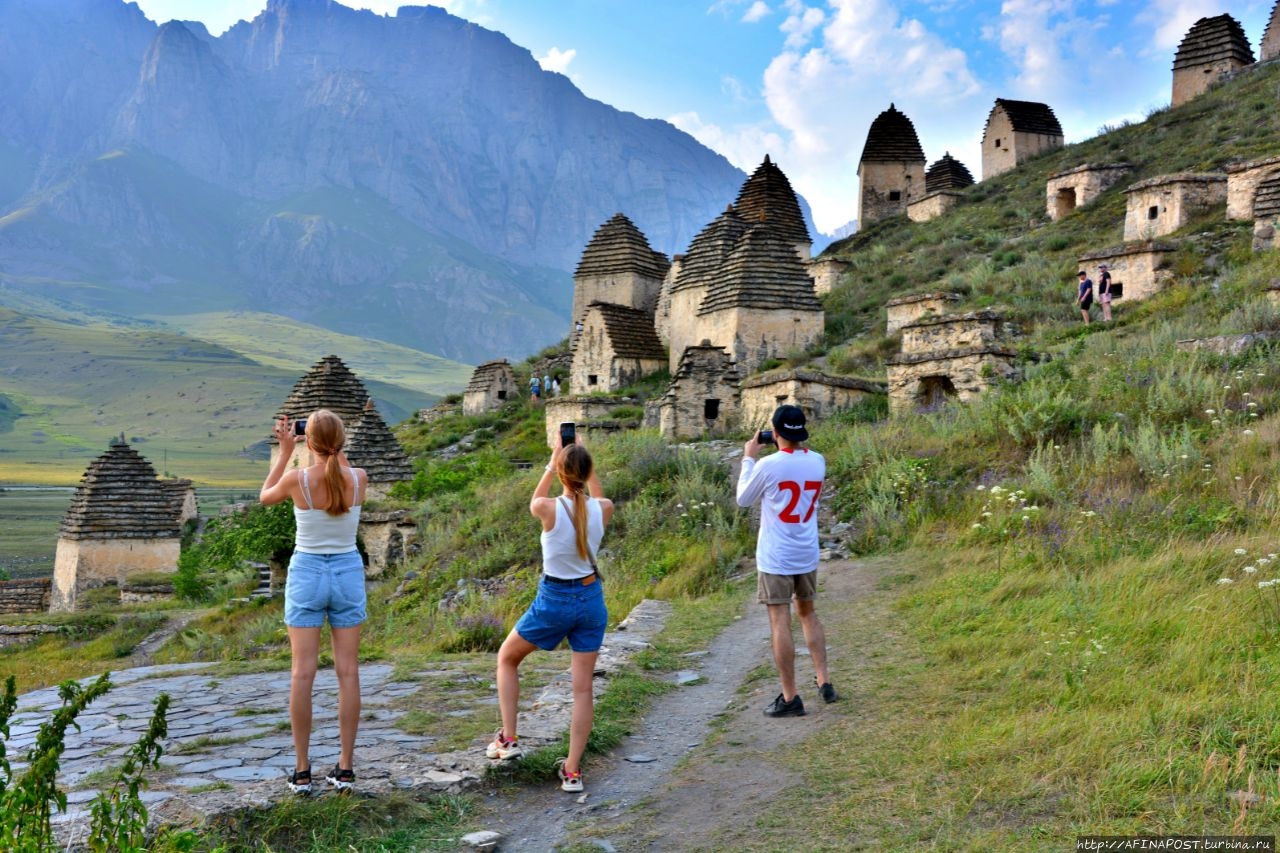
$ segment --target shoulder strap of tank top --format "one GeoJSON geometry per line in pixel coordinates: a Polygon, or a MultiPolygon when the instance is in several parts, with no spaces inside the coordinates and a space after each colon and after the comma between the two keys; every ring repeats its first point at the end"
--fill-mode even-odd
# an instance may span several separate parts
{"type": "Polygon", "coordinates": [[[310,509],[314,508],[313,502],[309,488],[309,469],[304,468],[301,473],[301,483],[303,492],[307,505],[304,509],[310,509]]]}
{"type": "MultiPolygon", "coordinates": [[[[562,496],[557,500],[564,505],[567,516],[576,533],[576,524],[572,509],[572,505],[568,503],[565,497],[562,496]]],[[[588,553],[587,558],[593,570],[598,577],[602,579],[603,576],[599,569],[588,543],[588,553]]]]}

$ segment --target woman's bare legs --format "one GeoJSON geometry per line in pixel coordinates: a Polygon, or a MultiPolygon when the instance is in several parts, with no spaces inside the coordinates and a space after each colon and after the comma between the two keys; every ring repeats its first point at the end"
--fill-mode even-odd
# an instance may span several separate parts
{"type": "Polygon", "coordinates": [[[361,707],[358,655],[361,626],[345,628],[333,628],[331,634],[335,673],[337,678],[339,695],[338,712],[340,743],[339,768],[352,770],[354,749],[361,707]]]}
{"type": "Polygon", "coordinates": [[[289,709],[295,752],[295,769],[301,771],[310,769],[309,750],[309,741],[312,725],[312,693],[318,661],[318,652],[321,628],[306,628],[289,626],[288,630],[292,656],[289,709]]]}
{"type": "Polygon", "coordinates": [[[575,773],[580,771],[581,760],[586,748],[593,724],[594,709],[593,698],[593,679],[598,652],[573,652],[571,660],[571,676],[573,700],[571,719],[569,748],[564,768],[567,773],[575,773]]]}
{"type": "Polygon", "coordinates": [[[517,726],[519,687],[518,668],[523,659],[539,648],[523,638],[513,629],[504,641],[498,653],[497,662],[496,679],[503,734],[507,739],[517,738],[517,726]]]}

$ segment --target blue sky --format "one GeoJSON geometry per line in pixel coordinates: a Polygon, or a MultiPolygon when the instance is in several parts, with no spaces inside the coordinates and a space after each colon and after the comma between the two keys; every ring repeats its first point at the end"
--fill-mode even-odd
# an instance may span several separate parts
{"type": "MultiPolygon", "coordinates": [[[[984,122],[995,97],[1043,101],[1054,107],[1070,143],[1095,135],[1102,126],[1141,117],[1170,99],[1172,60],[1181,37],[1199,17],[1230,13],[1241,22],[1256,51],[1276,0],[436,0],[454,14],[500,32],[532,52],[547,69],[565,73],[586,95],[643,116],[671,121],[749,173],[769,153],[812,206],[818,229],[829,233],[855,216],[858,161],[869,124],[891,101],[913,120],[930,163],[949,151],[980,176],[979,145],[984,122]]],[[[202,20],[214,34],[261,11],[267,0],[135,0],[158,23],[174,18],[202,20]]],[[[345,0],[344,5],[394,15],[398,0],[345,0]]]]}

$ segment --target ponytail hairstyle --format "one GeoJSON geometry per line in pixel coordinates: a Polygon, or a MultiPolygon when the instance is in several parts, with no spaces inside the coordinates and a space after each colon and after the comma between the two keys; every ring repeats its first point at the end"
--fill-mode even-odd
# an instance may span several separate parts
{"type": "Polygon", "coordinates": [[[328,506],[323,508],[329,515],[337,516],[345,513],[350,509],[344,494],[345,481],[339,456],[346,440],[343,422],[338,415],[328,409],[318,409],[307,419],[306,434],[310,448],[324,458],[324,480],[329,496],[328,506]]]}
{"type": "Polygon", "coordinates": [[[567,494],[571,496],[573,501],[573,524],[575,529],[577,550],[580,558],[585,560],[589,558],[587,504],[585,485],[592,472],[593,462],[589,453],[584,447],[575,444],[563,449],[557,459],[556,472],[567,494]]]}

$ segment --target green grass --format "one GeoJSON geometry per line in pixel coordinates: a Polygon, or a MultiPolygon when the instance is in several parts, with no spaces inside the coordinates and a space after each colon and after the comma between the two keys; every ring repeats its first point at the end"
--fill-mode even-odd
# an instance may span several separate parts
{"type": "Polygon", "coordinates": [[[337,849],[354,853],[397,853],[404,850],[427,851],[456,851],[472,806],[468,796],[443,795],[415,798],[404,794],[394,793],[380,797],[328,796],[284,799],[269,809],[254,808],[215,817],[204,840],[212,848],[229,853],[328,853],[337,849]]]}
{"type": "Polygon", "coordinates": [[[395,385],[424,395],[441,396],[464,388],[472,372],[471,366],[385,341],[343,334],[275,315],[258,312],[237,311],[187,315],[159,316],[150,318],[196,338],[223,346],[262,364],[301,375],[317,360],[313,353],[337,353],[359,377],[395,385]]]}
{"type": "MultiPolygon", "coordinates": [[[[23,413],[0,436],[0,482],[71,485],[78,481],[89,461],[104,451],[110,438],[123,432],[157,470],[211,485],[241,486],[259,483],[265,472],[261,451],[248,452],[268,437],[271,418],[309,365],[327,353],[318,350],[300,353],[295,370],[266,366],[226,347],[135,322],[120,324],[44,318],[0,307],[0,344],[6,352],[6,370],[0,378],[0,393],[23,413]]],[[[432,396],[366,375],[361,377],[392,424],[433,401],[432,396]]]]}

